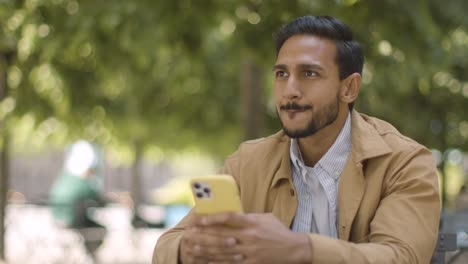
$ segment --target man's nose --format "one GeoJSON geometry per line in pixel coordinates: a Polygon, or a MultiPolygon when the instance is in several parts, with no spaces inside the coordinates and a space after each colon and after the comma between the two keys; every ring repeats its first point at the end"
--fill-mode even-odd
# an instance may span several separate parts
{"type": "Polygon", "coordinates": [[[301,90],[298,82],[297,79],[292,76],[287,80],[286,87],[285,87],[283,96],[288,99],[296,99],[301,97],[302,96],[302,92],[301,90]]]}

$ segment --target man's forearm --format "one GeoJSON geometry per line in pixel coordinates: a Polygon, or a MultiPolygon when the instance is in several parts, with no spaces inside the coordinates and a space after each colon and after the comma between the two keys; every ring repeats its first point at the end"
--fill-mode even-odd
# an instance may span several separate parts
{"type": "Polygon", "coordinates": [[[179,247],[183,232],[182,230],[172,229],[165,233],[159,238],[154,251],[153,255],[152,264],[176,264],[180,263],[179,260],[179,247]]]}
{"type": "Polygon", "coordinates": [[[155,247],[153,254],[152,264],[175,264],[179,263],[179,247],[183,235],[190,222],[192,221],[194,216],[193,212],[190,212],[187,216],[182,219],[177,225],[166,232],[159,238],[155,247]]]}

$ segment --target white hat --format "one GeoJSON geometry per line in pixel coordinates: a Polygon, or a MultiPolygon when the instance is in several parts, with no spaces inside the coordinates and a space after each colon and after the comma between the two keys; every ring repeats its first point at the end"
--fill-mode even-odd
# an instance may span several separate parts
{"type": "Polygon", "coordinates": [[[65,161],[65,170],[72,174],[79,176],[83,176],[91,168],[95,167],[97,164],[97,156],[91,144],[84,140],[80,140],[73,144],[69,152],[65,161]]]}

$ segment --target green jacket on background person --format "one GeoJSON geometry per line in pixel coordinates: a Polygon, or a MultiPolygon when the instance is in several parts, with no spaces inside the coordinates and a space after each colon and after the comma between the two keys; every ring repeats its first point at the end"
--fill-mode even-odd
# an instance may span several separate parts
{"type": "Polygon", "coordinates": [[[59,222],[60,222],[67,226],[71,226],[76,225],[79,221],[77,214],[76,207],[80,202],[91,201],[99,201],[99,192],[92,182],[88,180],[64,171],[53,185],[50,192],[49,203],[51,205],[54,218],[59,222]]]}

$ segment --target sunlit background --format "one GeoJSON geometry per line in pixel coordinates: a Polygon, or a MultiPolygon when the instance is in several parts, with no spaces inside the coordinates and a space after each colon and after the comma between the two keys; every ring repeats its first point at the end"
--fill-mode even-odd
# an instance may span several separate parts
{"type": "MultiPolygon", "coordinates": [[[[280,129],[275,113],[272,91],[273,76],[271,70],[275,57],[273,34],[280,26],[296,17],[308,14],[337,16],[352,27],[356,37],[364,48],[366,57],[361,94],[356,104],[356,110],[390,121],[403,133],[432,149],[438,163],[444,210],[448,214],[468,209],[468,199],[458,193],[468,182],[468,0],[441,1],[353,0],[123,0],[101,1],[81,0],[0,0],[0,223],[0,262],[21,263],[150,263],[153,248],[159,235],[185,214],[192,204],[187,182],[190,177],[215,173],[241,141],[268,135],[280,129]],[[93,144],[98,157],[97,171],[93,179],[96,188],[113,201],[95,210],[94,219],[108,229],[101,245],[90,254],[81,233],[72,228],[63,228],[55,223],[50,211],[49,190],[62,170],[66,151],[80,138],[93,144]]],[[[459,258],[459,264],[468,260],[459,258]]]]}

